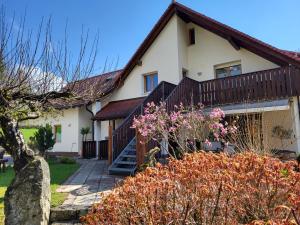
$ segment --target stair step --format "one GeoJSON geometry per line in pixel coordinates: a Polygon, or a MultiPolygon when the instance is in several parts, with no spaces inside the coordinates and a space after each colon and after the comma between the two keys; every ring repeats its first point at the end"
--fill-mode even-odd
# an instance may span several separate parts
{"type": "Polygon", "coordinates": [[[125,154],[127,155],[121,155],[121,157],[126,158],[136,158],[136,155],[128,154],[129,155],[125,154]]]}
{"type": "Polygon", "coordinates": [[[129,151],[136,152],[136,149],[134,148],[127,148],[123,151],[127,152],[125,151],[129,151]]]}
{"type": "Polygon", "coordinates": [[[113,167],[109,168],[109,174],[117,174],[130,175],[134,174],[135,170],[135,166],[134,168],[124,168],[113,167]]]}
{"type": "Polygon", "coordinates": [[[120,161],[116,162],[116,164],[130,165],[136,165],[136,161],[120,161]]]}

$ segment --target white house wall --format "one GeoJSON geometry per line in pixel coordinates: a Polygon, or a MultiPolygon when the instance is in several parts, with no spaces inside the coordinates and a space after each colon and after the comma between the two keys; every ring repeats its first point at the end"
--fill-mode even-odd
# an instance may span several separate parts
{"type": "MultiPolygon", "coordinates": [[[[62,110],[57,113],[42,117],[38,118],[39,119],[25,121],[19,125],[26,126],[44,126],[48,123],[52,126],[61,125],[62,129],[61,138],[61,143],[55,143],[52,151],[57,152],[78,152],[80,155],[82,148],[82,137],[80,133],[80,129],[84,127],[90,127],[90,131],[92,131],[91,114],[87,112],[84,106],[80,107],[67,109],[62,110]]],[[[90,140],[92,137],[91,133],[86,137],[90,140]]]]}
{"type": "Polygon", "coordinates": [[[182,70],[183,68],[188,70],[188,34],[188,28],[186,24],[183,20],[178,17],[177,21],[178,21],[177,27],[178,26],[177,30],[178,42],[178,65],[178,70],[180,74],[180,79],[182,79],[182,70]]]}
{"type": "Polygon", "coordinates": [[[79,150],[79,141],[78,137],[79,133],[78,123],[79,119],[79,109],[77,108],[69,108],[71,109],[66,109],[54,114],[50,114],[46,116],[38,118],[39,119],[25,121],[20,125],[31,126],[45,126],[48,122],[48,124],[52,125],[50,126],[61,125],[62,129],[61,138],[61,142],[59,143],[55,143],[55,144],[52,151],[59,152],[78,152],[79,150]]]}
{"type": "Polygon", "coordinates": [[[92,122],[91,117],[92,119],[92,114],[86,110],[86,109],[84,106],[79,108],[78,119],[78,141],[79,139],[78,144],[79,152],[81,152],[82,148],[82,136],[80,132],[81,129],[84,128],[88,127],[90,128],[90,132],[87,136],[87,140],[92,140],[92,122]]]}
{"type": "Polygon", "coordinates": [[[101,132],[101,136],[100,134],[101,140],[106,140],[108,137],[108,131],[109,121],[102,121],[100,122],[101,132]]]}
{"type": "Polygon", "coordinates": [[[296,135],[294,125],[293,108],[292,110],[292,106],[289,110],[277,111],[264,112],[263,115],[263,125],[262,123],[264,138],[264,144],[267,149],[280,149],[287,150],[298,151],[297,140],[298,137],[296,135]],[[292,130],[293,132],[290,139],[285,139],[282,144],[281,141],[278,137],[274,136],[272,131],[275,126],[281,126],[285,129],[288,130],[292,130]]]}
{"type": "Polygon", "coordinates": [[[274,68],[279,67],[273,63],[266,60],[258,55],[254,54],[247,50],[242,48],[239,50],[234,49],[232,45],[228,41],[221,37],[198,26],[194,24],[190,23],[186,27],[195,29],[195,44],[193,45],[187,46],[188,58],[188,63],[189,77],[201,81],[215,78],[214,66],[226,63],[237,61],[241,61],[242,73],[245,73],[274,68]]]}
{"type": "Polygon", "coordinates": [[[143,74],[149,73],[157,71],[158,73],[158,78],[159,82],[164,81],[169,81],[176,84],[180,81],[180,74],[178,70],[178,60],[177,27],[177,17],[173,16],[165,27],[143,56],[141,60],[143,65],[140,66],[136,65],[125,81],[124,85],[114,93],[113,100],[119,100],[140,97],[144,95],[143,84],[143,74]]]}
{"type": "Polygon", "coordinates": [[[215,34],[200,27],[192,23],[187,24],[181,19],[175,15],[171,19],[141,59],[142,65],[137,65],[128,76],[124,83],[125,84],[112,95],[112,100],[119,100],[144,96],[143,90],[143,75],[150,72],[158,71],[158,81],[168,81],[177,85],[182,78],[182,69],[188,69],[188,76],[193,79],[201,81],[215,78],[215,73],[214,69],[216,65],[239,61],[241,62],[242,69],[242,73],[246,73],[279,67],[277,65],[243,48],[237,51],[228,41],[215,34]],[[188,45],[188,31],[191,27],[195,29],[195,45],[188,45]]]}

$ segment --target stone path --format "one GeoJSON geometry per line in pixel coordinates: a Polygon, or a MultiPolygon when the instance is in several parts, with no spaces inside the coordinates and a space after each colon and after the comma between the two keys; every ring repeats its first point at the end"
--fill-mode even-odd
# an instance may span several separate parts
{"type": "Polygon", "coordinates": [[[93,160],[85,160],[81,159],[77,161],[81,164],[80,169],[74,174],[62,185],[57,189],[57,192],[62,192],[69,193],[68,197],[62,205],[56,208],[51,209],[50,220],[54,225],[63,224],[81,224],[77,221],[81,216],[86,214],[88,210],[92,205],[101,201],[101,197],[111,192],[114,187],[123,180],[123,177],[116,176],[108,174],[108,166],[107,161],[93,160]],[[63,223],[57,221],[70,221],[74,219],[74,222],[67,222],[63,223]]]}
{"type": "Polygon", "coordinates": [[[123,177],[120,177],[112,175],[108,175],[108,166],[107,161],[101,160],[84,160],[80,159],[78,163],[82,164],[79,170],[72,176],[62,185],[57,189],[57,192],[65,192],[70,193],[68,197],[65,201],[62,206],[90,206],[95,203],[99,202],[101,199],[101,195],[109,193],[117,184],[123,180],[123,177]]]}

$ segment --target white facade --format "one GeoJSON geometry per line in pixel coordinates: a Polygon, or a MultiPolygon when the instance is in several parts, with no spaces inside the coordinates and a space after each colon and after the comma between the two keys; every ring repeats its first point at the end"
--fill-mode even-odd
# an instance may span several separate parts
{"type": "MultiPolygon", "coordinates": [[[[81,154],[82,146],[82,136],[80,133],[80,129],[84,127],[90,127],[90,131],[92,131],[92,122],[91,118],[92,118],[91,114],[86,110],[84,106],[83,107],[79,107],[61,110],[54,114],[55,113],[33,120],[25,121],[20,124],[22,126],[37,126],[44,125],[48,123],[53,127],[58,125],[61,126],[61,142],[56,142],[52,150],[53,152],[68,153],[76,153],[81,154]]],[[[90,133],[86,139],[91,140],[91,134],[90,133]]]]}
{"type": "Polygon", "coordinates": [[[192,23],[186,24],[179,16],[174,15],[141,59],[142,65],[136,65],[125,81],[123,86],[114,93],[112,100],[119,100],[140,97],[144,95],[144,89],[143,76],[148,73],[157,72],[159,81],[166,81],[174,84],[178,84],[182,78],[182,69],[188,70],[188,77],[200,81],[215,79],[214,67],[218,65],[234,62],[241,62],[242,73],[246,73],[279,67],[277,65],[245,49],[236,50],[227,40],[192,23]],[[195,29],[195,45],[188,45],[188,31],[191,27],[195,29]]]}

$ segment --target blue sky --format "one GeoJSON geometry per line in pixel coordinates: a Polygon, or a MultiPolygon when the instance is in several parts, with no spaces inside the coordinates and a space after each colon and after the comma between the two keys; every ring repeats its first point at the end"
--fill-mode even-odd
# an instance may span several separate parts
{"type": "MultiPolygon", "coordinates": [[[[106,57],[110,63],[115,64],[119,57],[118,68],[122,68],[126,63],[144,39],[159,18],[171,2],[171,0],[0,0],[5,5],[7,17],[13,17],[20,18],[26,10],[26,27],[36,29],[42,18],[52,17],[53,31],[54,41],[62,40],[66,22],[68,20],[68,32],[70,49],[74,50],[75,53],[78,48],[82,27],[89,29],[91,38],[99,31],[99,42],[97,59],[95,68],[97,72],[102,70],[106,57]]],[[[179,0],[179,2],[219,21],[264,41],[279,48],[290,50],[300,50],[300,0],[236,0],[179,0]]]]}

